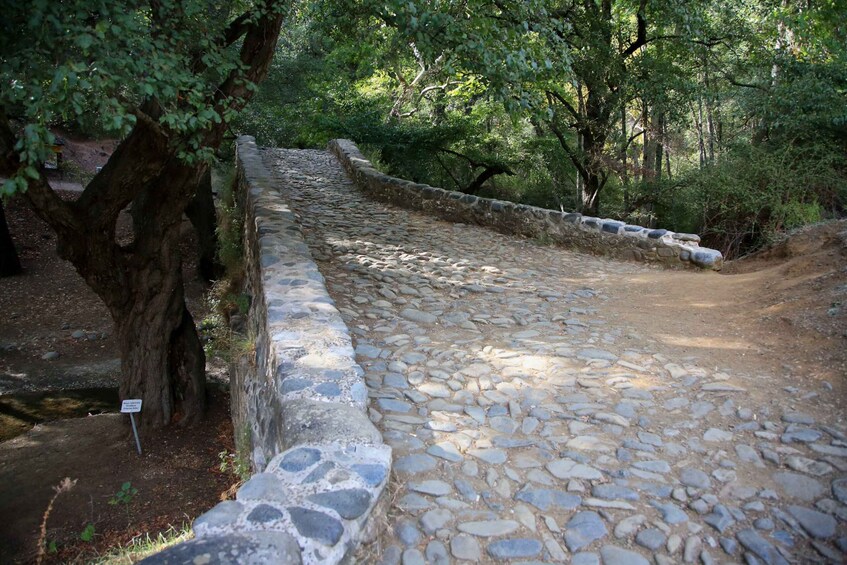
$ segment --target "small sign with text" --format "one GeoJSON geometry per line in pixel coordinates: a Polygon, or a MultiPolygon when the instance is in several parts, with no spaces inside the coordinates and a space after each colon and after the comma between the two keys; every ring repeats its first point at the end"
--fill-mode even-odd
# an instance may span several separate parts
{"type": "Polygon", "coordinates": [[[129,399],[122,401],[121,409],[121,413],[137,413],[141,411],[142,403],[142,399],[129,399]]]}
{"type": "Polygon", "coordinates": [[[121,408],[121,413],[128,413],[130,416],[133,431],[138,453],[140,456],[142,453],[140,442],[133,414],[136,413],[140,413],[142,405],[142,399],[127,399],[122,401],[121,408]]]}

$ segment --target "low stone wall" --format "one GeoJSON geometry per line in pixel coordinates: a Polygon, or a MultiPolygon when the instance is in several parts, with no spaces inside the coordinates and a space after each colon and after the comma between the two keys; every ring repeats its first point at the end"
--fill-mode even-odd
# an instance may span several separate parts
{"type": "Polygon", "coordinates": [[[233,419],[237,436],[249,431],[254,469],[260,469],[237,491],[236,500],[222,502],[193,522],[195,539],[149,558],[149,563],[337,563],[349,557],[366,533],[367,522],[387,483],[391,466],[391,451],[366,415],[367,391],[361,367],[357,366],[349,332],[326,290],[324,280],[313,261],[291,210],[275,188],[252,137],[241,137],[237,143],[238,186],[245,203],[245,249],[249,294],[253,297],[248,318],[248,334],[255,339],[255,357],[237,364],[232,374],[233,419]]]}
{"type": "Polygon", "coordinates": [[[490,199],[415,183],[386,175],[378,171],[363,156],[353,142],[346,140],[332,140],[329,146],[358,186],[376,199],[406,208],[427,212],[449,221],[488,226],[505,233],[544,238],[578,250],[632,260],[653,261],[673,266],[691,265],[707,269],[719,270],[724,262],[720,251],[699,247],[699,235],[676,233],[661,229],[650,229],[613,220],[597,218],[490,199]]]}

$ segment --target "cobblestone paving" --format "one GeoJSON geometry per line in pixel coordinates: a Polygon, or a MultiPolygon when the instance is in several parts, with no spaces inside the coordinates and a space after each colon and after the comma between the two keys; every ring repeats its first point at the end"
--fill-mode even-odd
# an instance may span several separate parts
{"type": "Polygon", "coordinates": [[[264,158],[287,188],[285,194],[300,217],[311,250],[354,337],[371,395],[370,416],[394,450],[394,496],[380,557],[383,563],[520,562],[570,562],[575,564],[844,562],[847,549],[847,444],[844,424],[836,416],[794,411],[801,388],[774,389],[778,402],[754,407],[747,391],[759,385],[753,378],[640,349],[632,333],[649,329],[622,328],[604,307],[603,285],[643,271],[644,267],[572,253],[471,226],[453,224],[367,200],[349,182],[334,159],[324,151],[267,150],[264,158]]]}

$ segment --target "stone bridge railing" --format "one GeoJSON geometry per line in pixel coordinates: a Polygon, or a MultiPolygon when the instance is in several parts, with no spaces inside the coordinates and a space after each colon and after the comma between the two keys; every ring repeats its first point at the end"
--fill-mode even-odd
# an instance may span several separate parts
{"type": "Polygon", "coordinates": [[[375,199],[406,208],[424,211],[449,221],[488,226],[504,233],[543,238],[582,251],[625,259],[660,262],[666,265],[692,266],[719,271],[724,261],[720,251],[699,247],[699,235],[676,233],[661,229],[650,229],[613,220],[591,217],[480,197],[415,183],[386,175],[376,170],[350,140],[334,140],[328,145],[358,186],[375,199]]]}
{"type": "Polygon", "coordinates": [[[233,419],[237,436],[249,431],[254,469],[261,470],[237,490],[236,500],[222,502],[193,522],[195,539],[148,558],[149,563],[337,563],[349,559],[360,541],[374,534],[368,522],[387,483],[391,467],[391,451],[365,413],[368,397],[362,370],[356,363],[349,332],[326,290],[323,279],[311,257],[292,211],[276,189],[252,138],[244,136],[237,141],[238,188],[245,200],[245,252],[249,294],[253,296],[248,319],[249,334],[255,341],[255,354],[235,365],[232,377],[233,419]]]}

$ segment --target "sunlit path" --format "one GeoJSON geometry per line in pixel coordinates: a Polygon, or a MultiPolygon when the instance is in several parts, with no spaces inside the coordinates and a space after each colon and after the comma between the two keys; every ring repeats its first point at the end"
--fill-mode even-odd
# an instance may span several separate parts
{"type": "Polygon", "coordinates": [[[760,407],[750,402],[750,382],[720,367],[652,352],[631,334],[644,329],[623,327],[605,305],[608,280],[637,277],[646,267],[578,254],[466,225],[452,224],[366,200],[347,179],[333,157],[322,151],[267,150],[264,155],[301,222],[311,250],[356,341],[357,359],[365,370],[371,398],[370,416],[394,450],[394,495],[386,528],[375,551],[385,563],[445,563],[457,561],[531,561],[616,564],[700,562],[840,562],[847,547],[847,443],[842,422],[826,415],[773,409],[788,404],[792,391],[772,390],[772,398],[787,400],[760,407]]]}

